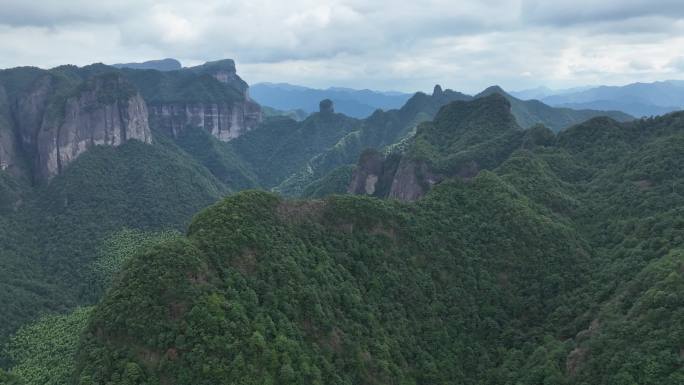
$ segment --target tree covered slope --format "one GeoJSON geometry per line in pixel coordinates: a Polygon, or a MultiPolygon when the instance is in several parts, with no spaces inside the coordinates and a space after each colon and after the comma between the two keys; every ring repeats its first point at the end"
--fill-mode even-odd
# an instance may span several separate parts
{"type": "Polygon", "coordinates": [[[0,313],[0,341],[5,341],[8,335],[25,322],[43,313],[63,311],[77,304],[98,299],[89,290],[84,279],[102,241],[106,236],[124,227],[146,229],[176,228],[183,229],[196,211],[213,203],[227,192],[226,187],[204,168],[170,142],[160,138],[153,146],[133,141],[119,147],[96,147],[84,154],[66,169],[65,173],[54,178],[48,186],[30,190],[21,196],[22,203],[0,215],[0,263],[3,267],[0,271],[0,301],[4,310],[0,313]]]}
{"type": "Polygon", "coordinates": [[[684,194],[684,174],[679,166],[684,158],[684,117],[681,113],[624,124],[600,117],[556,135],[540,129],[522,130],[500,110],[501,99],[492,97],[456,108],[476,114],[469,119],[446,112],[433,123],[444,144],[432,160],[448,168],[451,154],[460,146],[466,149],[510,131],[523,133],[521,144],[501,161],[486,165],[474,177],[445,179],[413,204],[359,196],[333,196],[323,200],[291,201],[253,190],[232,196],[196,215],[186,237],[164,242],[137,254],[93,313],[77,352],[76,383],[255,383],[557,384],[680,384],[684,378],[682,306],[684,295],[684,194]]]}

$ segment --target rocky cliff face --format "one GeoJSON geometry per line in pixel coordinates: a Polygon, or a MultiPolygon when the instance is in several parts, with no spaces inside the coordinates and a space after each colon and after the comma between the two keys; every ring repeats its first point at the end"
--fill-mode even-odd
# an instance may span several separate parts
{"type": "Polygon", "coordinates": [[[150,121],[153,128],[159,129],[175,137],[183,130],[190,128],[205,130],[221,141],[229,141],[256,127],[262,121],[261,107],[249,97],[248,84],[237,75],[234,60],[227,59],[208,63],[182,70],[186,74],[192,74],[197,77],[182,85],[188,88],[194,81],[198,84],[203,81],[202,76],[210,75],[221,85],[204,84],[209,89],[198,98],[188,98],[184,101],[172,100],[154,100],[149,102],[150,121]]]}
{"type": "Polygon", "coordinates": [[[20,138],[20,145],[33,161],[33,177],[37,180],[48,180],[61,172],[67,165],[92,146],[99,145],[117,146],[129,140],[134,139],[147,143],[152,141],[151,132],[149,127],[147,106],[138,92],[118,74],[108,74],[92,78],[68,93],[69,97],[61,97],[55,79],[50,74],[38,80],[31,89],[17,100],[13,114],[16,118],[14,135],[20,138]]]}
{"type": "Polygon", "coordinates": [[[378,151],[366,151],[361,156],[358,165],[352,175],[351,181],[347,191],[352,194],[367,195],[375,195],[378,186],[378,182],[383,173],[384,158],[378,151]]]}
{"type": "Polygon", "coordinates": [[[433,185],[441,181],[443,177],[432,174],[425,163],[410,160],[401,162],[392,180],[392,184],[389,193],[389,197],[405,201],[414,201],[425,195],[433,185]]]}
{"type": "Polygon", "coordinates": [[[148,122],[148,114],[145,102],[137,92],[131,90],[126,82],[119,76],[109,79],[95,78],[88,87],[76,96],[69,98],[65,103],[63,120],[54,119],[44,120],[37,138],[38,155],[36,167],[42,177],[49,178],[61,172],[64,167],[89,148],[96,145],[106,145],[117,146],[132,138],[149,144],[152,140],[148,122]]]}
{"type": "Polygon", "coordinates": [[[245,100],[241,102],[209,103],[159,103],[150,105],[149,109],[151,125],[175,137],[183,130],[189,128],[201,129],[205,130],[221,141],[229,141],[254,128],[261,122],[261,109],[258,104],[250,100],[245,100]]]}
{"type": "Polygon", "coordinates": [[[0,170],[16,174],[18,165],[17,148],[16,137],[12,129],[11,120],[11,113],[9,108],[9,104],[6,92],[3,86],[0,84],[0,170]]]}
{"type": "Polygon", "coordinates": [[[0,71],[0,169],[38,181],[45,181],[62,172],[65,167],[92,146],[101,145],[117,146],[132,139],[148,143],[152,141],[151,129],[158,129],[174,137],[186,129],[203,129],[222,141],[229,141],[254,128],[261,122],[261,107],[249,97],[247,83],[237,75],[234,60],[221,60],[194,67],[168,71],[117,69],[100,64],[83,67],[63,66],[46,71],[35,68],[18,68],[0,71]]]}
{"type": "Polygon", "coordinates": [[[433,185],[443,180],[444,176],[433,173],[424,162],[407,159],[396,154],[385,157],[376,151],[366,151],[360,158],[359,162],[352,175],[352,179],[348,188],[348,193],[362,195],[369,195],[392,198],[404,201],[414,201],[425,195],[433,185]]]}
{"type": "MultiPolygon", "coordinates": [[[[448,178],[471,179],[484,169],[493,170],[514,151],[520,148],[527,140],[532,146],[536,142],[544,143],[553,140],[553,134],[542,127],[523,131],[516,123],[511,111],[511,105],[505,98],[496,94],[471,101],[456,101],[443,106],[432,122],[425,122],[419,126],[415,136],[407,143],[407,147],[385,158],[374,156],[362,156],[353,174],[348,192],[393,198],[405,201],[414,201],[425,195],[433,186],[448,178]]],[[[439,86],[435,86],[434,95],[444,93],[439,86]]]]}

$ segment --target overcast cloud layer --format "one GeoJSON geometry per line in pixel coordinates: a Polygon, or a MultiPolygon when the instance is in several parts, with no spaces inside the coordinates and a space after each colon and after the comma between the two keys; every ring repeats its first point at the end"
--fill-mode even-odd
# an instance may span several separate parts
{"type": "Polygon", "coordinates": [[[0,0],[0,68],[33,65],[47,68],[67,63],[81,65],[95,62],[114,63],[174,57],[187,66],[221,58],[235,58],[240,76],[251,83],[263,81],[286,82],[317,87],[338,86],[409,91],[430,89],[434,83],[468,92],[475,92],[491,84],[499,84],[510,90],[536,86],[567,87],[591,84],[611,84],[684,78],[684,0],[488,0],[468,1],[416,0],[402,6],[399,1],[339,0],[235,0],[174,1],[120,0],[107,3],[88,0],[0,0]]]}

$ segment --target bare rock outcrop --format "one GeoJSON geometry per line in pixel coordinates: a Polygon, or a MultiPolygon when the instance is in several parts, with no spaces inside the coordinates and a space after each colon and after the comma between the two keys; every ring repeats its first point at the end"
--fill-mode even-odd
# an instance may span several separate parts
{"type": "Polygon", "coordinates": [[[354,171],[350,185],[348,187],[348,192],[353,194],[364,195],[374,195],[377,189],[377,184],[383,172],[384,157],[378,151],[366,151],[361,156],[358,167],[354,171]]]}
{"type": "Polygon", "coordinates": [[[34,88],[20,99],[17,104],[17,123],[23,148],[33,155],[34,177],[40,180],[47,180],[62,172],[63,168],[94,145],[118,146],[132,139],[151,144],[152,137],[148,122],[148,113],[146,104],[140,94],[120,75],[112,73],[95,77],[85,82],[71,96],[61,99],[53,94],[53,79],[49,76],[39,80],[34,88]]]}
{"type": "Polygon", "coordinates": [[[150,119],[152,126],[160,129],[176,138],[184,130],[189,128],[205,130],[221,141],[229,141],[256,127],[261,121],[261,108],[257,103],[250,100],[246,100],[239,102],[211,103],[163,103],[153,104],[149,106],[150,119]]]}
{"type": "Polygon", "coordinates": [[[425,195],[433,185],[442,179],[430,173],[427,166],[424,162],[420,162],[411,160],[401,162],[394,176],[388,197],[406,201],[414,201],[425,195]]]}
{"type": "Polygon", "coordinates": [[[0,171],[6,171],[15,174],[17,173],[18,161],[17,149],[18,145],[16,136],[12,128],[11,117],[7,95],[4,87],[0,84],[0,171]]]}
{"type": "Polygon", "coordinates": [[[202,76],[210,75],[225,87],[225,95],[230,93],[231,97],[214,98],[210,100],[158,101],[148,103],[150,116],[150,123],[153,128],[159,129],[174,137],[178,136],[181,132],[187,129],[201,129],[208,132],[221,141],[229,141],[256,127],[262,121],[261,106],[249,97],[248,86],[246,82],[237,75],[234,60],[227,59],[206,63],[196,67],[192,67],[184,70],[202,76]]]}

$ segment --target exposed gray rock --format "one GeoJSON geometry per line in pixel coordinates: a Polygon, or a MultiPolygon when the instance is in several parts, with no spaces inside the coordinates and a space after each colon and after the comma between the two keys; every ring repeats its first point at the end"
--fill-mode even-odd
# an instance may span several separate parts
{"type": "Polygon", "coordinates": [[[432,174],[427,166],[424,162],[419,162],[411,160],[402,159],[393,179],[389,194],[389,197],[405,201],[414,201],[425,195],[433,185],[443,180],[443,177],[432,174]]]}
{"type": "Polygon", "coordinates": [[[205,130],[221,141],[229,141],[254,128],[261,122],[261,107],[250,99],[242,102],[222,103],[185,103],[153,104],[149,106],[150,120],[152,127],[158,128],[175,137],[183,130],[190,128],[205,130]]]}
{"type": "Polygon", "coordinates": [[[438,84],[434,86],[434,87],[432,96],[437,97],[443,96],[444,92],[442,88],[439,84],[438,84]]]}
{"type": "MultiPolygon", "coordinates": [[[[352,175],[351,181],[348,187],[348,193],[362,195],[370,195],[393,198],[404,201],[414,201],[425,195],[434,185],[444,180],[445,176],[432,172],[424,162],[409,159],[398,154],[391,154],[386,157],[376,151],[369,151],[363,153],[352,175]]],[[[461,178],[466,176],[457,175],[461,178]]]]}
{"type": "Polygon", "coordinates": [[[44,114],[48,104],[48,99],[53,92],[53,76],[45,75],[38,79],[30,91],[20,97],[16,104],[14,116],[16,117],[17,130],[21,138],[22,145],[26,148],[31,148],[35,146],[35,140],[39,130],[42,125],[44,114]]]}
{"type": "Polygon", "coordinates": [[[361,157],[358,166],[352,175],[352,179],[348,188],[348,192],[353,194],[368,195],[374,195],[377,189],[377,184],[379,179],[383,172],[384,157],[378,151],[366,151],[361,157]]]}
{"type": "Polygon", "coordinates": [[[7,97],[4,87],[0,84],[0,170],[6,171],[13,167],[16,161],[16,140],[9,119],[10,115],[7,97]]]}
{"type": "Polygon", "coordinates": [[[21,117],[19,124],[22,140],[22,146],[33,154],[35,178],[42,180],[48,180],[58,174],[71,162],[94,145],[106,145],[117,146],[132,139],[151,144],[152,138],[148,122],[148,114],[146,105],[142,97],[121,76],[113,74],[92,78],[73,96],[67,98],[62,104],[58,101],[49,104],[51,113],[46,113],[46,100],[50,98],[51,89],[50,78],[42,79],[33,90],[20,100],[17,107],[21,117]]]}
{"type": "Polygon", "coordinates": [[[334,113],[334,105],[332,100],[328,99],[323,99],[319,104],[319,112],[321,113],[330,114],[334,113]]]}
{"type": "Polygon", "coordinates": [[[202,65],[185,69],[196,74],[209,75],[236,93],[234,97],[230,99],[174,102],[164,101],[148,103],[150,114],[150,123],[153,128],[162,130],[176,138],[184,129],[202,129],[208,132],[221,141],[229,141],[256,127],[262,120],[261,108],[259,104],[250,99],[246,82],[237,75],[234,61],[230,59],[208,62],[202,65]]]}

